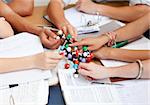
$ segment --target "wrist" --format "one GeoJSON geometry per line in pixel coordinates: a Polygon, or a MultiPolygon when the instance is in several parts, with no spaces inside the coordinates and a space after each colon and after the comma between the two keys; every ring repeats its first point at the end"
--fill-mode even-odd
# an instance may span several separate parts
{"type": "Polygon", "coordinates": [[[108,41],[111,39],[104,34],[98,37],[98,38],[101,43],[103,40],[103,44],[104,46],[107,42],[108,44],[108,41]]]}
{"type": "Polygon", "coordinates": [[[114,67],[108,67],[107,69],[109,77],[119,77],[117,73],[117,72],[114,67]]]}

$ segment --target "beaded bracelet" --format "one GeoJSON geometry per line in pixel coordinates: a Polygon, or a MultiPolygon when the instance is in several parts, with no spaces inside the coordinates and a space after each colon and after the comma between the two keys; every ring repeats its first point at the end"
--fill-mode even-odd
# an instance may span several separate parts
{"type": "Polygon", "coordinates": [[[116,41],[117,33],[115,32],[109,32],[104,34],[110,39],[107,44],[108,47],[110,47],[114,45],[115,44],[116,46],[116,41]]]}
{"type": "Polygon", "coordinates": [[[137,65],[138,63],[139,68],[138,75],[134,78],[139,79],[140,79],[143,73],[143,65],[141,61],[142,60],[136,60],[137,65]]]}

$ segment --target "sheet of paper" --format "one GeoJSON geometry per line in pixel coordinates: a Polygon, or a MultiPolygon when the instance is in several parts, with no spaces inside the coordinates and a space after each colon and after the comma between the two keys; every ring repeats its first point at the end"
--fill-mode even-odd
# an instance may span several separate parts
{"type": "Polygon", "coordinates": [[[68,88],[64,89],[64,96],[67,103],[67,105],[99,105],[104,104],[108,105],[110,104],[115,105],[119,105],[120,101],[118,95],[116,91],[116,89],[111,86],[97,85],[94,86],[80,87],[81,86],[73,88],[68,88]]]}
{"type": "Polygon", "coordinates": [[[26,104],[33,105],[46,105],[48,101],[48,96],[49,90],[48,81],[43,80],[39,80],[39,81],[30,82],[30,83],[19,84],[19,86],[9,89],[4,89],[0,90],[0,105],[10,105],[10,102],[14,103],[13,102],[14,100],[15,105],[28,105],[26,104]],[[11,99],[12,98],[14,99],[11,99]]]}
{"type": "MultiPolygon", "coordinates": [[[[43,52],[44,51],[41,43],[39,38],[37,36],[27,33],[20,33],[22,34],[15,35],[15,36],[0,40],[0,57],[2,58],[17,57],[33,55],[39,53],[43,52]]],[[[34,69],[30,70],[26,70],[17,72],[5,73],[1,73],[0,76],[0,86],[2,85],[15,83],[19,83],[33,81],[43,79],[51,78],[51,74],[50,70],[46,70],[44,71],[37,69],[34,69]]],[[[8,65],[9,67],[9,64],[8,65]]]]}
{"type": "MultiPolygon", "coordinates": [[[[149,39],[148,39],[144,37],[140,39],[131,43],[126,45],[127,46],[122,47],[122,49],[126,49],[141,50],[150,50],[150,43],[149,39]]],[[[128,63],[119,61],[111,60],[101,60],[102,63],[107,67],[112,67],[125,65],[128,63]]]]}
{"type": "Polygon", "coordinates": [[[89,21],[91,21],[93,23],[100,23],[102,25],[110,21],[110,19],[108,17],[95,15],[86,14],[78,11],[74,8],[70,8],[70,9],[65,10],[65,15],[68,20],[73,26],[78,27],[82,26],[86,26],[89,21]]]}
{"type": "Polygon", "coordinates": [[[150,80],[127,80],[129,81],[125,81],[117,82],[124,85],[121,87],[115,87],[117,88],[117,92],[118,92],[121,99],[122,103],[124,103],[124,105],[128,105],[128,104],[130,105],[132,102],[132,105],[150,105],[150,99],[149,101],[150,95],[150,80]]]}
{"type": "MultiPolygon", "coordinates": [[[[72,8],[65,10],[64,14],[65,14],[66,19],[75,27],[77,28],[83,26],[87,26],[88,22],[90,21],[94,24],[98,23],[99,26],[103,25],[110,22],[111,21],[113,20],[109,18],[104,16],[87,14],[82,12],[77,11],[76,8],[72,7],[74,8],[72,8]]],[[[45,16],[45,18],[49,21],[51,21],[48,16],[45,16]]]]}

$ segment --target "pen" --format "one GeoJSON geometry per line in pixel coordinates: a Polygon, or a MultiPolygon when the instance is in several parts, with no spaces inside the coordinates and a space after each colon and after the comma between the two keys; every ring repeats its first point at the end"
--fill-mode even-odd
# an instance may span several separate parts
{"type": "Polygon", "coordinates": [[[110,83],[97,82],[95,81],[90,83],[92,84],[96,84],[109,85],[116,85],[123,86],[123,84],[110,83]]]}
{"type": "Polygon", "coordinates": [[[119,42],[112,46],[112,48],[119,48],[124,46],[127,45],[127,44],[137,40],[141,38],[142,38],[142,36],[138,36],[138,37],[133,38],[129,40],[124,40],[126,41],[119,42]]]}
{"type": "Polygon", "coordinates": [[[112,48],[119,48],[125,46],[127,43],[128,45],[128,40],[127,40],[120,42],[116,43],[116,45],[113,45],[112,48]]]}
{"type": "Polygon", "coordinates": [[[59,30],[59,29],[48,26],[40,25],[42,26],[38,26],[38,27],[42,27],[42,28],[54,31],[58,32],[59,30]]]}

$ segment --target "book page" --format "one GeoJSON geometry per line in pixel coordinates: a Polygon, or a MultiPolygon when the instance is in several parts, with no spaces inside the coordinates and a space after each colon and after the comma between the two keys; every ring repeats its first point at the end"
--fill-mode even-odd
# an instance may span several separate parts
{"type": "MultiPolygon", "coordinates": [[[[38,36],[32,34],[26,33],[20,33],[20,34],[4,39],[0,40],[0,58],[2,58],[19,57],[32,55],[43,52],[44,51],[42,45],[38,36]]],[[[43,71],[38,69],[33,69],[31,70],[26,70],[17,72],[3,73],[0,74],[0,86],[2,85],[18,83],[33,81],[42,79],[46,79],[51,77],[51,72],[52,71],[48,70],[43,71]]]]}
{"type": "Polygon", "coordinates": [[[96,85],[94,86],[81,87],[79,86],[80,87],[70,88],[65,88],[64,91],[64,96],[67,103],[67,105],[99,105],[104,104],[108,105],[110,104],[114,105],[118,105],[120,104],[120,100],[116,91],[114,87],[113,89],[113,86],[96,85]]]}
{"type": "Polygon", "coordinates": [[[140,79],[142,80],[132,80],[117,82],[124,85],[121,87],[116,87],[117,89],[118,94],[119,92],[119,96],[121,99],[122,103],[124,103],[124,105],[130,104],[132,103],[134,105],[150,105],[150,99],[149,101],[150,97],[150,80],[144,80],[140,79]]]}
{"type": "MultiPolygon", "coordinates": [[[[91,81],[87,80],[83,77],[80,74],[78,78],[74,78],[73,75],[73,74],[75,71],[75,70],[71,68],[69,69],[65,69],[63,68],[65,63],[65,61],[61,61],[58,65],[58,74],[61,87],[62,90],[64,95],[65,100],[67,104],[68,105],[81,105],[85,104],[88,105],[93,105],[113,103],[118,103],[115,105],[118,105],[120,103],[119,98],[115,89],[113,86],[105,85],[92,84],[90,83],[94,81],[91,81]]],[[[110,83],[109,79],[106,79],[102,80],[93,80],[95,81],[103,83],[110,83]]]]}

